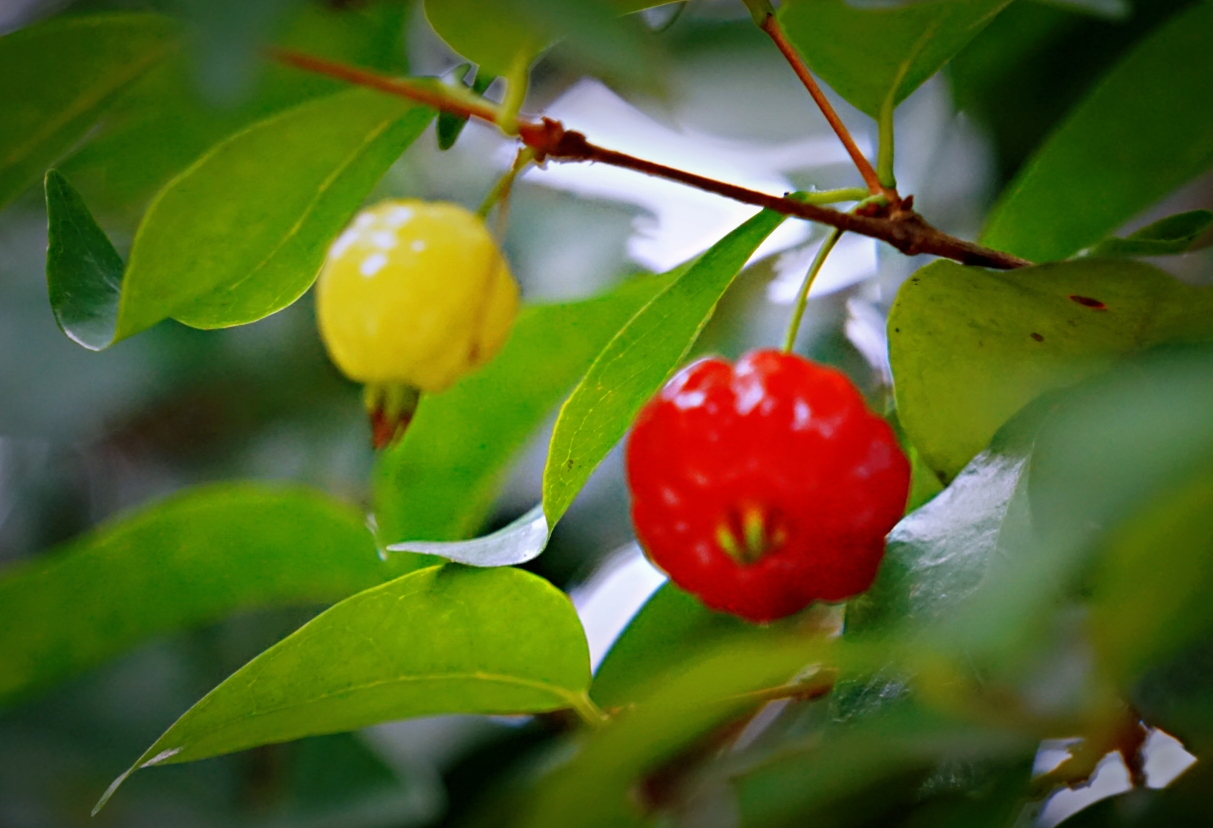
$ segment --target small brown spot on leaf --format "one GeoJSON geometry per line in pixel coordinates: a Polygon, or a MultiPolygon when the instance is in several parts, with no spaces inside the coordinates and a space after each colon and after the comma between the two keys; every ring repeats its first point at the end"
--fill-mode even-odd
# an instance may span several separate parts
{"type": "Polygon", "coordinates": [[[1044,338],[1041,334],[1034,332],[1030,334],[1031,338],[1038,342],[1043,342],[1044,338]]]}
{"type": "Polygon", "coordinates": [[[1079,304],[1092,309],[1102,311],[1108,308],[1102,301],[1094,298],[1078,295],[1070,295],[1069,299],[1079,304]]]}

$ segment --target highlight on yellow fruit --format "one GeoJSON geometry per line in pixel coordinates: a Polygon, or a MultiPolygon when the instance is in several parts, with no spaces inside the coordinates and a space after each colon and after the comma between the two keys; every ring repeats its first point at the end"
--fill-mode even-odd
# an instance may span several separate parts
{"type": "Polygon", "coordinates": [[[316,299],[320,333],[331,359],[348,378],[371,385],[406,385],[429,393],[440,392],[491,359],[505,343],[519,306],[518,288],[505,260],[482,219],[457,204],[394,199],[364,210],[333,244],[318,279],[316,299]]]}

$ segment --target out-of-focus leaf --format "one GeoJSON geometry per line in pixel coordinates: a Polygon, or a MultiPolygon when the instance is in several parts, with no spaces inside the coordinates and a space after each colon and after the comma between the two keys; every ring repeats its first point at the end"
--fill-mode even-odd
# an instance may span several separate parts
{"type": "Polygon", "coordinates": [[[588,646],[569,598],[540,577],[513,568],[475,569],[451,565],[427,568],[360,593],[337,604],[233,674],[175,722],[104,795],[98,809],[132,771],[153,765],[188,761],[312,735],[346,731],[393,719],[451,713],[503,713],[536,712],[584,705],[590,677],[588,646]]]}
{"type": "Polygon", "coordinates": [[[463,564],[480,567],[508,566],[523,563],[533,559],[543,551],[549,537],[549,530],[542,506],[538,504],[526,513],[503,528],[485,536],[463,541],[436,542],[430,541],[405,541],[388,546],[389,551],[435,555],[463,564]]]}
{"type": "Polygon", "coordinates": [[[705,646],[746,629],[745,623],[733,616],[709,610],[695,598],[667,582],[654,593],[611,647],[595,675],[591,690],[593,699],[604,708],[622,707],[636,701],[643,694],[649,692],[661,675],[682,661],[692,657],[705,646]]]}
{"type": "MultiPolygon", "coordinates": [[[[171,317],[196,327],[210,328],[249,323],[289,305],[311,286],[330,240],[339,232],[386,169],[429,123],[431,111],[364,90],[352,90],[301,106],[265,120],[219,144],[163,189],[149,208],[135,238],[125,275],[112,334],[107,338],[97,321],[109,317],[105,304],[92,316],[75,307],[72,315],[90,320],[87,328],[69,333],[84,346],[97,350],[171,317]]],[[[96,295],[108,301],[113,297],[90,282],[99,274],[93,267],[75,271],[62,266],[100,257],[98,250],[62,250],[48,276],[52,296],[96,295]]],[[[49,205],[53,222],[87,225],[93,221],[78,214],[84,206],[78,197],[49,205]]],[[[99,242],[94,234],[69,237],[74,243],[99,242]]]]}
{"type": "Polygon", "coordinates": [[[1094,569],[1087,589],[1091,597],[1093,638],[1100,661],[1112,677],[1125,683],[1208,633],[1213,621],[1205,596],[1213,585],[1213,391],[1213,351],[1206,349],[1152,354],[1080,387],[1040,432],[1028,482],[1033,523],[1042,545],[1059,550],[1095,551],[1094,569]]]}
{"type": "Polygon", "coordinates": [[[655,771],[709,731],[754,705],[744,694],[782,685],[810,664],[835,663],[843,649],[841,643],[751,632],[722,643],[664,681],[630,709],[590,736],[575,757],[540,781],[519,824],[528,828],[602,828],[639,824],[640,814],[628,793],[643,774],[655,771]]]}
{"type": "Polygon", "coordinates": [[[897,105],[937,71],[987,25],[1011,0],[938,0],[861,8],[842,0],[786,0],[778,13],[787,34],[811,68],[848,102],[872,117],[878,117],[885,105],[897,105]]]}
{"type": "Polygon", "coordinates": [[[528,307],[522,311],[502,352],[485,368],[465,378],[444,394],[424,397],[404,438],[397,446],[381,454],[374,474],[377,532],[384,545],[407,540],[447,541],[469,537],[482,525],[499,488],[508,461],[526,443],[618,329],[644,304],[671,282],[668,276],[632,278],[604,295],[581,301],[528,307]]]}
{"type": "Polygon", "coordinates": [[[0,208],[11,201],[82,137],[121,91],[165,57],[177,44],[176,27],[166,18],[145,14],[115,13],[59,18],[0,37],[0,119],[0,208]]]}
{"type": "Polygon", "coordinates": [[[1196,210],[1171,216],[1151,224],[1124,238],[1107,238],[1090,249],[1090,256],[1150,256],[1180,254],[1186,252],[1199,237],[1213,225],[1213,212],[1206,210],[1196,210]]]}
{"type": "Polygon", "coordinates": [[[1116,360],[1146,348],[1169,342],[1198,342],[1213,339],[1213,289],[1191,287],[1150,266],[1129,260],[1085,259],[999,273],[939,261],[925,267],[902,286],[889,316],[888,330],[898,416],[910,440],[930,467],[949,479],[988,444],[994,433],[1012,414],[1045,390],[1067,386],[1110,367],[1116,360]]]}
{"type": "MultiPolygon", "coordinates": [[[[79,188],[94,211],[112,227],[117,221],[133,230],[149,199],[171,179],[221,140],[277,112],[349,88],[345,82],[270,62],[255,67],[255,87],[239,100],[217,104],[199,90],[197,50],[208,51],[208,45],[194,42],[194,48],[179,51],[130,86],[110,108],[85,145],[57,166],[79,188]]],[[[390,74],[406,72],[403,31],[410,3],[397,0],[336,7],[329,3],[305,2],[282,22],[275,45],[390,74]]],[[[266,43],[246,43],[231,49],[245,48],[251,58],[259,58],[266,43]]],[[[233,20],[242,16],[209,3],[197,3],[233,20]]],[[[200,35],[213,43],[225,40],[218,31],[200,35]]],[[[264,4],[242,3],[245,8],[264,4]]]]}
{"type": "Polygon", "coordinates": [[[649,76],[650,58],[639,28],[619,18],[621,14],[658,4],[652,0],[582,0],[574,4],[559,0],[425,0],[426,15],[436,32],[457,52],[492,74],[510,76],[512,69],[529,65],[539,53],[556,41],[567,40],[580,56],[595,67],[641,83],[649,76]]]}
{"type": "MultiPolygon", "coordinates": [[[[1017,759],[1034,754],[1037,743],[1027,735],[966,725],[910,706],[853,724],[836,725],[798,745],[782,745],[771,760],[743,773],[737,783],[743,825],[773,828],[821,824],[893,824],[893,818],[904,815],[921,796],[923,781],[942,763],[1017,759]]],[[[1019,773],[1021,790],[1026,787],[1031,775],[1026,767],[1019,773]]]]}
{"type": "Polygon", "coordinates": [[[416,567],[418,558],[406,555],[385,564],[377,555],[374,542],[359,513],[308,489],[225,484],[188,491],[31,560],[0,571],[0,701],[8,701],[83,671],[155,635],[222,618],[232,612],[253,607],[333,602],[416,567]]]}
{"type": "Polygon", "coordinates": [[[990,218],[982,241],[1034,261],[1062,259],[1096,242],[1171,191],[1213,166],[1213,111],[1197,102],[1213,99],[1213,5],[1195,2],[1162,26],[1118,64],[1064,122],[1006,190],[990,218]]]}
{"type": "Polygon", "coordinates": [[[757,248],[785,217],[770,211],[762,211],[718,242],[641,310],[608,343],[563,406],[552,437],[544,473],[543,501],[549,524],[555,526],[600,461],[625,433],[638,411],[682,362],[715,309],[716,303],[757,248]]]}
{"type": "MultiPolygon", "coordinates": [[[[468,121],[468,117],[458,115],[448,111],[439,112],[436,127],[438,149],[447,150],[453,147],[468,121]]],[[[485,72],[477,72],[471,86],[472,90],[482,96],[495,79],[495,75],[485,72]]],[[[465,63],[456,68],[448,76],[456,83],[466,85],[464,78],[471,66],[465,63]]]]}

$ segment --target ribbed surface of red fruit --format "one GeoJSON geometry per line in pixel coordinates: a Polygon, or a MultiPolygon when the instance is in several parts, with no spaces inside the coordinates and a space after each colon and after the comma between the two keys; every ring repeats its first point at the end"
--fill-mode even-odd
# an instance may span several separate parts
{"type": "Polygon", "coordinates": [[[627,447],[627,473],[637,537],[652,561],[682,588],[698,596],[707,606],[760,623],[790,615],[816,600],[838,602],[864,591],[872,584],[884,552],[885,536],[902,515],[908,494],[910,469],[889,425],[868,410],[860,393],[841,372],[773,349],[748,353],[735,366],[716,358],[703,359],[682,370],[641,410],[627,447]]]}

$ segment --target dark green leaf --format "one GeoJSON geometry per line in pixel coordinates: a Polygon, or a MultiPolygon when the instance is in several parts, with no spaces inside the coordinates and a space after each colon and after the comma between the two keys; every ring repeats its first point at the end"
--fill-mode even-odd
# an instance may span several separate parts
{"type": "Polygon", "coordinates": [[[144,14],[117,13],[59,18],[0,37],[0,125],[0,208],[40,178],[42,173],[81,138],[122,90],[162,59],[176,46],[176,29],[168,19],[144,14]]]}
{"type": "Polygon", "coordinates": [[[1195,2],[1151,35],[1112,70],[1082,104],[1078,106],[1007,189],[990,218],[982,240],[990,245],[1036,261],[1060,260],[1096,242],[1171,191],[1213,166],[1213,111],[1202,103],[1213,98],[1213,5],[1195,2]]]}
{"type": "Polygon", "coordinates": [[[424,397],[401,444],[381,454],[375,473],[376,530],[385,544],[409,540],[443,541],[466,538],[480,529],[499,489],[507,463],[528,440],[612,336],[645,303],[671,282],[669,276],[633,278],[609,293],[583,301],[527,307],[521,312],[505,348],[490,364],[440,395],[424,397]]]}
{"type": "Polygon", "coordinates": [[[1151,224],[1124,238],[1108,238],[1091,248],[1090,256],[1150,256],[1180,254],[1186,252],[1198,238],[1213,225],[1213,212],[1206,210],[1196,210],[1171,216],[1151,224]]]}
{"type": "Polygon", "coordinates": [[[667,582],[654,593],[611,647],[596,674],[591,689],[591,695],[600,706],[608,709],[628,705],[647,693],[664,672],[693,656],[705,646],[746,629],[746,624],[733,616],[711,611],[691,595],[667,582]]]}
{"type": "Polygon", "coordinates": [[[476,569],[450,565],[415,572],[342,601],[251,661],[190,709],[109,788],[98,809],[131,772],[150,765],[183,762],[306,736],[350,730],[393,719],[451,713],[519,713],[585,706],[590,675],[588,647],[569,598],[543,579],[514,568],[476,569]]]}
{"type": "MultiPolygon", "coordinates": [[[[1009,732],[966,725],[910,706],[853,724],[837,725],[798,744],[782,745],[774,758],[742,774],[737,787],[744,825],[771,828],[824,824],[890,824],[922,798],[923,783],[941,763],[1018,759],[1035,753],[1036,740],[1009,732]]],[[[1025,768],[1018,774],[1020,789],[1026,788],[1030,772],[1025,768]]]]}
{"type": "Polygon", "coordinates": [[[627,430],[639,409],[655,393],[685,358],[716,307],[716,303],[757,248],[785,217],[764,210],[718,242],[641,310],[608,343],[563,406],[552,437],[544,477],[543,501],[549,524],[554,527],[594,469],[627,430]]]}
{"type": "MultiPolygon", "coordinates": [[[[87,338],[79,331],[74,338],[94,350],[134,334],[170,316],[195,327],[221,327],[252,322],[291,304],[312,284],[328,245],[386,169],[427,125],[433,113],[365,90],[352,90],[301,106],[265,120],[219,144],[163,189],[149,208],[135,238],[119,298],[115,330],[107,341],[96,323],[108,317],[104,305],[90,316],[77,307],[75,315],[89,319],[87,338]]],[[[109,297],[97,286],[85,287],[97,271],[73,272],[60,267],[47,273],[60,295],[109,297]]],[[[99,255],[89,250],[57,256],[56,264],[84,262],[99,255]]],[[[60,203],[60,211],[84,206],[78,199],[60,203]]],[[[77,216],[75,224],[91,223],[77,216]]],[[[96,241],[95,234],[79,240],[96,241]]]]}
{"type": "Polygon", "coordinates": [[[229,484],[188,491],[30,561],[0,570],[0,701],[7,701],[76,674],[151,637],[220,618],[238,610],[261,606],[326,603],[337,600],[417,566],[417,557],[404,556],[387,564],[378,557],[372,537],[359,513],[308,489],[229,484]]]}
{"type": "Polygon", "coordinates": [[[1190,287],[1147,265],[1127,260],[1085,259],[998,273],[942,262],[926,266],[902,286],[890,314],[888,329],[898,415],[910,441],[933,469],[950,478],[987,445],[995,432],[1016,411],[1047,389],[1067,386],[1110,367],[1117,360],[1149,347],[1170,342],[1197,342],[1213,339],[1213,289],[1190,287]]]}
{"type": "Polygon", "coordinates": [[[1011,0],[937,0],[860,8],[844,0],[785,0],[778,14],[788,35],[810,67],[847,101],[870,116],[878,118],[885,105],[895,106],[935,73],[1005,7],[1011,0]]]}
{"type": "MultiPolygon", "coordinates": [[[[469,118],[447,111],[438,113],[436,127],[437,143],[440,150],[447,150],[453,147],[467,122],[469,118]]],[[[464,78],[472,64],[465,63],[460,65],[447,76],[458,84],[466,85],[464,78]]],[[[481,87],[481,80],[488,78],[491,83],[492,76],[485,73],[479,73],[475,81],[477,87],[481,87]]],[[[483,87],[475,90],[482,94],[489,84],[484,83],[483,87]]]]}
{"type": "Polygon", "coordinates": [[[101,228],[96,223],[81,197],[62,175],[55,170],[49,170],[44,181],[48,219],[47,280],[50,304],[60,327],[65,334],[84,347],[95,350],[104,348],[112,339],[117,317],[123,277],[124,263],[101,228]]]}

